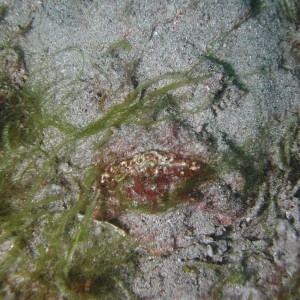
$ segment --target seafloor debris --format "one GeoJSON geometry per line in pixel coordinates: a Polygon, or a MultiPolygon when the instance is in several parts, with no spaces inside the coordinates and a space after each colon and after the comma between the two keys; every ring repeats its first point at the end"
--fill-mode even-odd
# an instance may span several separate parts
{"type": "Polygon", "coordinates": [[[11,47],[12,48],[4,49],[6,50],[0,49],[0,62],[1,76],[2,83],[6,78],[13,87],[18,89],[19,87],[23,86],[27,78],[25,64],[20,53],[17,53],[21,51],[16,47],[15,48],[11,47]]]}
{"type": "Polygon", "coordinates": [[[109,219],[117,217],[125,208],[139,208],[153,213],[173,206],[183,199],[187,199],[186,195],[193,182],[208,175],[208,165],[202,162],[170,153],[153,150],[147,152],[139,153],[132,157],[126,160],[122,160],[104,167],[99,180],[102,195],[101,204],[95,208],[94,214],[97,219],[109,219]]]}

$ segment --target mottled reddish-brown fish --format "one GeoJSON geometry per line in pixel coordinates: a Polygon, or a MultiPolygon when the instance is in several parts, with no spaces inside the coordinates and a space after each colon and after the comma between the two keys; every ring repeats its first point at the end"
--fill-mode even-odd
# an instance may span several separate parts
{"type": "Polygon", "coordinates": [[[107,219],[116,217],[125,209],[131,207],[149,207],[154,210],[160,205],[160,201],[167,201],[171,194],[175,192],[182,183],[191,178],[197,175],[204,165],[198,161],[161,151],[152,150],[147,152],[139,153],[128,159],[119,161],[113,164],[104,167],[99,180],[103,198],[100,206],[97,207],[95,215],[102,219],[107,219]]]}

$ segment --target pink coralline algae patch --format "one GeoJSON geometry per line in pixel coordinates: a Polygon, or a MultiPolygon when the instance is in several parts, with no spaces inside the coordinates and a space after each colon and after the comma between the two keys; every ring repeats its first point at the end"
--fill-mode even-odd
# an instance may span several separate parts
{"type": "Polygon", "coordinates": [[[153,213],[178,203],[178,198],[183,199],[187,189],[189,180],[197,179],[202,172],[207,170],[207,165],[202,162],[170,153],[152,150],[147,152],[139,153],[132,157],[126,160],[122,160],[104,167],[99,179],[100,188],[102,192],[102,200],[100,205],[96,207],[94,214],[96,218],[103,219],[109,219],[114,218],[121,214],[124,209],[131,208],[143,208],[153,213]]]}

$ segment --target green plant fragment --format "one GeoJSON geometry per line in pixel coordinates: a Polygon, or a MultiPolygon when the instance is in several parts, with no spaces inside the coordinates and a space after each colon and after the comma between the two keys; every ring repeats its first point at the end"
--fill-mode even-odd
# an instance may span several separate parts
{"type": "Polygon", "coordinates": [[[251,0],[250,2],[251,16],[254,17],[255,17],[261,13],[263,6],[263,0],[251,0]]]}
{"type": "Polygon", "coordinates": [[[241,81],[234,68],[231,64],[227,62],[212,55],[208,54],[208,55],[204,56],[213,63],[214,63],[223,67],[224,71],[225,74],[232,79],[232,83],[238,88],[246,93],[250,92],[249,91],[245,84],[241,81]]]}
{"type": "Polygon", "coordinates": [[[130,51],[132,48],[131,44],[127,41],[123,40],[119,40],[121,41],[118,41],[109,46],[109,49],[108,50],[110,54],[114,54],[112,53],[117,50],[119,48],[121,48],[125,50],[130,51]]]}

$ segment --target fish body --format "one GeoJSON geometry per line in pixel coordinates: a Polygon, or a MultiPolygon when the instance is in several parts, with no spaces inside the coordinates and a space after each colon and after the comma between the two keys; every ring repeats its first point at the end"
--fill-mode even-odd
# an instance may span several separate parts
{"type": "Polygon", "coordinates": [[[145,152],[139,153],[128,159],[118,161],[103,168],[99,180],[100,187],[104,198],[102,208],[106,215],[114,216],[124,209],[129,207],[136,208],[142,207],[149,208],[154,212],[158,207],[163,208],[168,202],[184,184],[187,180],[199,174],[203,167],[203,163],[171,153],[153,150],[145,152]]]}

